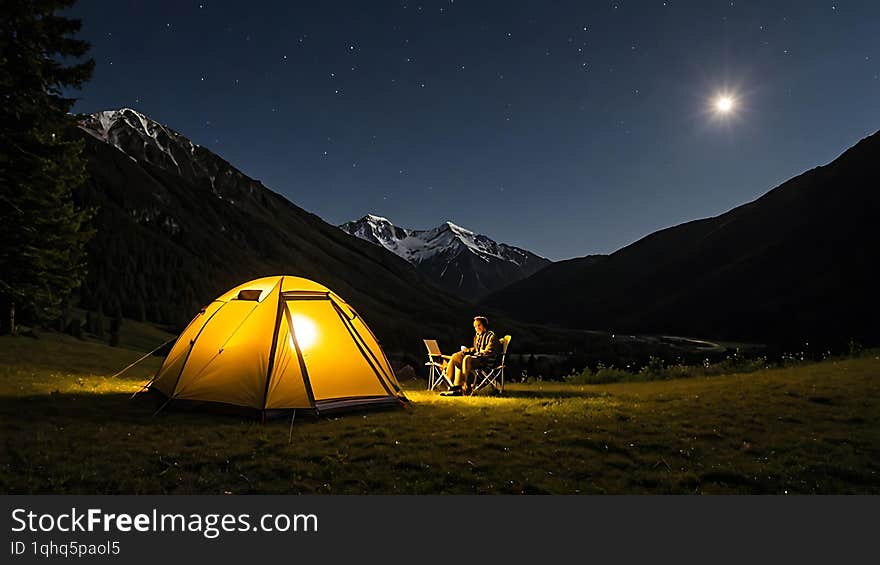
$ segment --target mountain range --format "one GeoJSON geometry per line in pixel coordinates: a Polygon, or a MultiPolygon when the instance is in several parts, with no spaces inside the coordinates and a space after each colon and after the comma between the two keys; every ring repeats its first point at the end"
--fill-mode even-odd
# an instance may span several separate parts
{"type": "Polygon", "coordinates": [[[532,322],[633,333],[660,333],[794,344],[880,341],[880,304],[877,268],[880,257],[880,132],[861,141],[828,165],[814,168],[776,187],[754,201],[720,215],[657,231],[599,261],[575,259],[556,263],[483,299],[483,306],[498,308],[532,322]]]}
{"type": "Polygon", "coordinates": [[[448,292],[469,300],[476,300],[511,283],[524,278],[549,265],[550,261],[524,249],[498,242],[448,221],[433,229],[417,230],[398,227],[384,217],[369,214],[358,220],[345,223],[340,226],[343,231],[380,246],[413,264],[430,279],[448,292]]]}
{"type": "Polygon", "coordinates": [[[120,312],[129,317],[180,326],[188,321],[203,305],[235,285],[257,277],[278,274],[298,275],[319,281],[340,294],[363,314],[386,348],[421,348],[418,336],[449,336],[454,327],[466,325],[472,314],[464,302],[441,291],[409,263],[379,247],[349,235],[250,178],[222,158],[171,129],[130,108],[80,116],[80,127],[73,133],[83,138],[89,180],[75,195],[80,204],[96,209],[95,236],[89,245],[88,276],[81,289],[81,304],[86,308],[120,312]]]}
{"type": "Polygon", "coordinates": [[[234,285],[260,276],[284,273],[315,279],[334,289],[363,314],[387,348],[420,352],[420,338],[431,336],[452,344],[466,337],[467,321],[475,311],[507,315],[506,326],[536,344],[586,335],[579,330],[606,330],[617,333],[655,333],[747,341],[784,342],[880,341],[880,304],[875,273],[880,242],[880,133],[867,137],[828,165],[805,172],[747,204],[720,215],[660,230],[606,257],[591,256],[552,263],[526,251],[494,241],[448,222],[430,230],[405,230],[378,216],[369,216],[338,229],[242,173],[226,160],[131,108],[85,115],[73,133],[83,139],[89,180],[76,192],[77,203],[96,209],[95,236],[89,244],[88,275],[80,290],[82,307],[178,326],[188,321],[201,306],[234,285]],[[579,331],[575,333],[523,325],[511,319],[579,331]],[[476,307],[459,297],[479,300],[476,307]]]}

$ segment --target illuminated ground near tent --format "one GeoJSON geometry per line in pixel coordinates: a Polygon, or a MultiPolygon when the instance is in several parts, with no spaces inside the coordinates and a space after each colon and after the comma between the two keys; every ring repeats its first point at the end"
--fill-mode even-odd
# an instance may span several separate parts
{"type": "Polygon", "coordinates": [[[745,374],[658,382],[599,385],[512,385],[504,398],[442,398],[417,389],[407,391],[414,405],[406,410],[350,414],[316,421],[298,417],[288,445],[288,419],[263,425],[248,419],[200,412],[167,411],[152,419],[155,404],[147,398],[127,400],[159,362],[159,357],[121,379],[105,377],[142,354],[134,349],[115,348],[50,334],[39,339],[0,337],[0,419],[4,431],[0,451],[0,493],[706,493],[729,492],[754,493],[880,493],[880,361],[876,352],[857,358],[745,374]]]}

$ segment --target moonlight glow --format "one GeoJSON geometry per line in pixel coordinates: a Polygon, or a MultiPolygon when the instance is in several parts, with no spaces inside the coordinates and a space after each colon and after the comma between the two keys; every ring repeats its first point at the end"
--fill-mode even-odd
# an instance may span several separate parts
{"type": "Polygon", "coordinates": [[[734,107],[734,99],[730,96],[726,95],[722,95],[717,97],[714,103],[715,109],[717,113],[722,114],[727,114],[731,112],[734,107]]]}

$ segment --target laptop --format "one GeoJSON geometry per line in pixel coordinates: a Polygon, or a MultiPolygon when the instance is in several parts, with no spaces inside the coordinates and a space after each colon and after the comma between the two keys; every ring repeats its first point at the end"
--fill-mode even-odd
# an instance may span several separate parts
{"type": "Polygon", "coordinates": [[[437,340],[430,340],[427,339],[423,340],[428,352],[430,357],[441,357],[442,355],[438,345],[437,340]]]}

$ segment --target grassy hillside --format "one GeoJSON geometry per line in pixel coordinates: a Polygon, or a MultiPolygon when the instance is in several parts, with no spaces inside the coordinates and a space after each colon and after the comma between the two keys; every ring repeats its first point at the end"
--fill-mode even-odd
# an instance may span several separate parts
{"type": "Polygon", "coordinates": [[[298,416],[288,444],[289,420],[261,423],[238,417],[195,411],[169,410],[153,417],[157,401],[147,396],[128,399],[160,361],[157,357],[131,374],[112,379],[107,377],[140,355],[139,351],[81,342],[65,336],[47,335],[40,339],[0,337],[0,417],[4,431],[0,452],[0,493],[752,493],[880,493],[880,361],[878,354],[753,373],[657,382],[598,385],[539,384],[510,386],[504,397],[444,398],[422,391],[416,380],[405,384],[413,404],[405,410],[351,414],[319,420],[298,416]]]}

